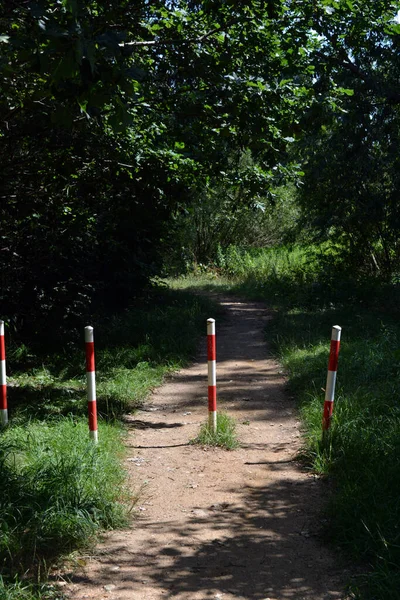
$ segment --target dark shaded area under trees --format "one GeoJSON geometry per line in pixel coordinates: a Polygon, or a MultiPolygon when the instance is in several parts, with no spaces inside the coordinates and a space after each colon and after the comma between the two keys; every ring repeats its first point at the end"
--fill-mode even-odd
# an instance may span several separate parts
{"type": "MultiPolygon", "coordinates": [[[[13,0],[4,3],[0,17],[1,121],[0,153],[1,169],[1,314],[19,339],[52,342],[62,330],[72,337],[88,315],[119,311],[140,295],[152,276],[159,273],[166,256],[181,264],[183,247],[189,259],[213,260],[218,247],[237,242],[263,243],[269,237],[260,231],[261,210],[279,223],[279,205],[272,191],[287,182],[304,183],[300,198],[306,231],[341,242],[339,255],[366,275],[372,272],[391,278],[398,268],[398,108],[399,42],[398,3],[383,1],[362,3],[329,0],[295,3],[290,1],[214,2],[134,2],[85,3],[75,0],[25,2],[13,0]]],[[[293,220],[295,212],[281,210],[281,215],[293,220]]]]}

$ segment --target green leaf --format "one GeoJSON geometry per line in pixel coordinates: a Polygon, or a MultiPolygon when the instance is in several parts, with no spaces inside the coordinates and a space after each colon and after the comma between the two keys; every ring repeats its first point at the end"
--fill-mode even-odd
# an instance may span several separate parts
{"type": "Polygon", "coordinates": [[[63,0],[63,4],[67,11],[71,13],[74,17],[77,15],[77,0],[63,0]]]}
{"type": "Polygon", "coordinates": [[[87,108],[88,102],[87,98],[83,99],[79,99],[78,97],[78,103],[82,112],[86,114],[87,112],[87,108]]]}
{"type": "Polygon", "coordinates": [[[390,34],[388,35],[399,35],[400,33],[400,24],[398,23],[395,23],[391,24],[386,28],[386,32],[390,34]]]}

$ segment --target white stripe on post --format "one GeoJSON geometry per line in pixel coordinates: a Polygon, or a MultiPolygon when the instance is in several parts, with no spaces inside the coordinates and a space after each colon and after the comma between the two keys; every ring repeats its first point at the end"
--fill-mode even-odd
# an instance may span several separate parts
{"type": "Polygon", "coordinates": [[[7,425],[8,421],[7,393],[6,368],[5,342],[4,331],[4,321],[0,321],[0,421],[2,426],[7,425]]]}
{"type": "Polygon", "coordinates": [[[98,441],[97,414],[96,394],[95,371],[94,340],[93,331],[93,327],[87,326],[85,330],[86,367],[87,386],[89,433],[90,437],[96,442],[98,441]]]}
{"type": "Polygon", "coordinates": [[[207,347],[208,369],[208,401],[209,423],[209,427],[212,432],[216,434],[217,428],[217,419],[216,396],[216,347],[215,324],[215,320],[211,318],[207,320],[207,347]]]}
{"type": "Polygon", "coordinates": [[[330,351],[326,386],[324,407],[322,425],[323,431],[327,431],[329,429],[333,412],[335,388],[339,354],[341,333],[341,326],[335,325],[332,329],[330,351]]]}

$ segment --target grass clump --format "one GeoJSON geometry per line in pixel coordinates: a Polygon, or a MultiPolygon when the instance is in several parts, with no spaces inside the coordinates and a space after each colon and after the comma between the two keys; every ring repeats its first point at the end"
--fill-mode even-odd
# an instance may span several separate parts
{"type": "Polygon", "coordinates": [[[64,596],[54,585],[48,584],[20,582],[20,581],[6,582],[0,574],[0,600],[63,600],[64,596]]]}
{"type": "Polygon", "coordinates": [[[234,419],[227,414],[218,412],[217,415],[217,425],[216,432],[213,432],[208,423],[202,424],[199,434],[191,443],[206,446],[215,446],[222,447],[229,450],[233,450],[239,446],[239,444],[236,433],[236,424],[234,419]]]}
{"type": "Polygon", "coordinates": [[[121,431],[115,426],[99,424],[99,444],[94,444],[88,438],[87,423],[82,420],[64,419],[60,421],[45,423],[32,423],[28,430],[23,426],[9,428],[0,436],[0,488],[2,492],[0,500],[0,557],[4,580],[11,579],[18,573],[30,573],[38,577],[56,557],[73,549],[87,547],[93,541],[95,533],[100,529],[117,527],[127,522],[127,509],[123,502],[126,498],[124,487],[124,474],[119,461],[121,453],[121,431]]]}

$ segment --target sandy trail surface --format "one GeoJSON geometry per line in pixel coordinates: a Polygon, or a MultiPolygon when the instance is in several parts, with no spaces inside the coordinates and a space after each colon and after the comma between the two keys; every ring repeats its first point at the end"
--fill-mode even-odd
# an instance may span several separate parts
{"type": "Polygon", "coordinates": [[[227,412],[237,420],[241,448],[237,450],[205,449],[188,444],[207,418],[207,366],[205,345],[196,363],[176,374],[152,395],[142,411],[127,417],[129,426],[127,466],[134,488],[142,490],[136,510],[137,515],[130,529],[109,533],[79,573],[74,574],[64,590],[71,600],[156,600],[168,598],[179,600],[217,599],[264,600],[332,600],[346,597],[343,592],[346,570],[320,541],[321,511],[327,492],[326,485],[304,469],[295,458],[302,440],[293,400],[288,397],[281,368],[269,355],[265,335],[271,316],[262,304],[221,298],[227,317],[217,324],[217,362],[218,408],[227,412]]]}

